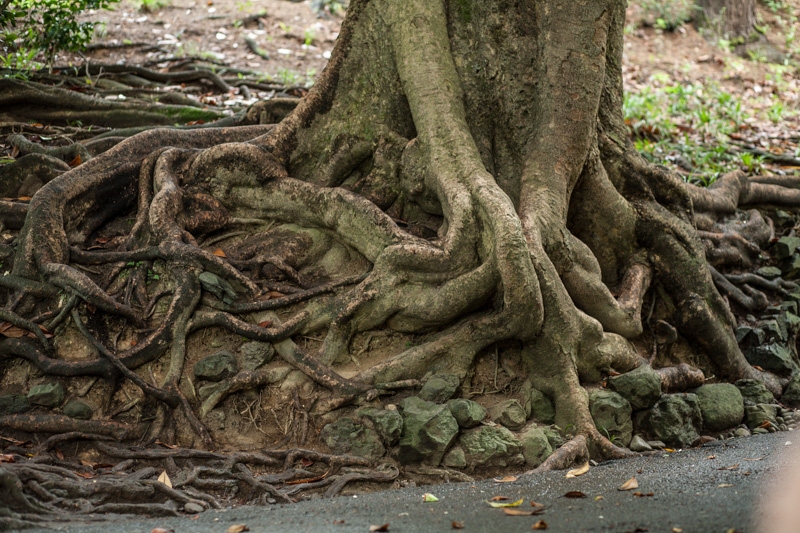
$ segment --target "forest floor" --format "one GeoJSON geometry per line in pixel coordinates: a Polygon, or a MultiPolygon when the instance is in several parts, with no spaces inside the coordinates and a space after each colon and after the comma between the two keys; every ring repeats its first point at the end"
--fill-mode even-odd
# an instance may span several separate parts
{"type": "MultiPolygon", "coordinates": [[[[671,31],[663,13],[646,1],[630,3],[625,49],[626,116],[639,150],[652,160],[668,165],[696,183],[709,183],[729,170],[740,168],[752,173],[800,173],[800,39],[794,39],[800,15],[800,0],[758,4],[766,41],[740,56],[728,43],[706,41],[690,23],[681,23],[671,31]]],[[[124,0],[109,11],[84,14],[85,19],[101,22],[91,48],[82,54],[61,54],[56,61],[56,69],[83,64],[84,58],[93,63],[139,65],[169,73],[189,61],[223,75],[238,77],[249,89],[236,88],[224,93],[210,85],[191,91],[181,84],[157,90],[183,92],[198,105],[224,113],[279,94],[302,96],[326,63],[337,36],[344,12],[330,13],[332,3],[326,1],[322,12],[314,12],[310,3],[281,0],[124,0]]],[[[301,405],[278,384],[254,396],[233,396],[224,401],[219,416],[209,426],[221,446],[228,449],[298,445],[315,446],[314,442],[302,442],[295,433],[304,414],[301,405]]],[[[470,389],[473,398],[487,408],[517,394],[522,373],[517,361],[488,353],[479,358],[470,389]]],[[[395,354],[416,340],[403,335],[358,335],[353,341],[354,360],[338,369],[346,378],[360,368],[395,354]]],[[[232,334],[202,335],[188,340],[189,365],[208,354],[224,349],[233,349],[241,339],[232,334]]],[[[101,97],[120,100],[132,98],[108,85],[101,97]]],[[[36,142],[50,142],[53,137],[45,134],[30,137],[36,142]]],[[[308,349],[318,345],[321,339],[302,339],[308,349]]],[[[96,457],[80,457],[86,464],[96,462],[96,457]]],[[[11,145],[0,145],[3,152],[12,153],[11,145]]],[[[322,427],[305,428],[314,436],[322,427]]],[[[408,482],[400,478],[394,484],[397,488],[408,482]]],[[[119,350],[131,339],[120,338],[119,350]]]]}

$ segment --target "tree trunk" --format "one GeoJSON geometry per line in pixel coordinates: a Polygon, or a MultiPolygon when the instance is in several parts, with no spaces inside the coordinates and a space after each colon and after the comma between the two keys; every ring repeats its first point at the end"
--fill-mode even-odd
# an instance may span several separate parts
{"type": "MultiPolygon", "coordinates": [[[[86,337],[100,356],[72,362],[54,357],[47,338],[0,341],[2,354],[28,360],[46,374],[65,377],[99,376],[113,383],[124,376],[169,411],[181,412],[208,447],[212,437],[199,420],[229,394],[270,382],[264,371],[241,371],[196,407],[183,396],[193,354],[186,354],[186,339],[193,331],[218,326],[250,339],[273,343],[280,356],[330,392],[315,403],[317,413],[415,383],[432,371],[468,376],[476,355],[493,346],[521,352],[532,385],[554,399],[557,425],[575,428],[596,459],[629,455],[599,433],[590,415],[585,385],[638,366],[654,341],[643,329],[642,306],[644,302],[693,350],[693,360],[721,379],[756,378],[779,394],[781,381],[748,365],[734,338],[732,312],[716,289],[695,227],[693,204],[715,215],[741,203],[774,200],[773,190],[733,175],[714,190],[690,189],[679,177],[649,164],[634,151],[622,114],[622,47],[626,1],[353,0],[328,66],[296,109],[279,124],[189,131],[155,130],[132,137],[46,184],[31,200],[9,276],[0,277],[9,302],[6,320],[35,333],[40,330],[30,319],[48,310],[48,324],[70,317],[75,327],[56,330],[86,337]],[[416,335],[422,341],[348,378],[334,370],[350,354],[353,336],[379,328],[416,335]],[[252,220],[278,221],[280,228],[232,244],[220,255],[203,237],[252,220]],[[300,286],[295,295],[265,301],[262,289],[275,271],[300,286]],[[95,235],[122,213],[133,223],[98,251],[95,235]],[[147,332],[126,350],[112,351],[108,327],[147,332]],[[135,371],[163,358],[165,370],[156,384],[135,371]],[[305,349],[291,339],[322,331],[325,339],[316,350],[305,349]],[[159,284],[145,285],[149,267],[158,270],[159,284]],[[155,319],[149,314],[161,297],[169,300],[155,319]],[[275,315],[272,310],[291,305],[292,312],[275,315]]],[[[164,416],[149,429],[152,437],[171,420],[164,416]]]]}
{"type": "Polygon", "coordinates": [[[739,39],[747,42],[754,30],[756,23],[756,0],[696,0],[697,15],[696,19],[699,27],[706,28],[721,37],[731,40],[739,39]]]}

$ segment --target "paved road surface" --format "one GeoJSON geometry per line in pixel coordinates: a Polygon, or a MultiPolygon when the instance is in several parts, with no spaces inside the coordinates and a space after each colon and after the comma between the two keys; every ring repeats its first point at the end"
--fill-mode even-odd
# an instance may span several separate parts
{"type": "MultiPolygon", "coordinates": [[[[118,518],[111,522],[59,525],[58,529],[79,533],[149,533],[154,527],[171,528],[177,533],[225,533],[230,525],[244,523],[252,532],[333,533],[368,532],[370,525],[389,524],[390,533],[420,533],[453,532],[452,521],[463,522],[465,532],[528,532],[536,521],[544,519],[550,532],[643,532],[725,533],[729,531],[774,533],[800,531],[800,519],[785,529],[768,521],[776,519],[777,512],[759,510],[759,500],[776,501],[772,493],[776,488],[785,493],[787,471],[800,480],[800,432],[784,432],[728,441],[728,445],[718,445],[599,465],[580,477],[565,480],[565,472],[552,472],[535,476],[521,476],[516,482],[500,484],[489,481],[420,487],[266,507],[243,507],[221,511],[207,511],[194,520],[187,517],[138,520],[118,518]],[[523,509],[530,509],[529,499],[544,504],[547,508],[541,516],[505,516],[502,510],[490,508],[485,501],[496,495],[508,496],[513,500],[525,498],[523,509]],[[627,492],[619,491],[618,487],[632,476],[637,478],[640,488],[627,492]],[[588,498],[570,499],[562,496],[569,491],[582,491],[588,498]],[[428,491],[440,499],[434,503],[423,503],[421,495],[428,491]],[[636,491],[653,496],[633,496],[636,491]]],[[[788,507],[800,516],[800,494],[799,490],[788,507]]]]}

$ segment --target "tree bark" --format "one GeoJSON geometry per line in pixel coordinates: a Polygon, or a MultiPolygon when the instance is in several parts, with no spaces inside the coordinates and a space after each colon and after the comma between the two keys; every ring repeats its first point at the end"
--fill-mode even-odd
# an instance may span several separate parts
{"type": "Polygon", "coordinates": [[[729,40],[742,39],[746,42],[753,32],[756,24],[756,0],[696,0],[697,15],[696,19],[699,27],[706,28],[718,35],[729,40]]]}

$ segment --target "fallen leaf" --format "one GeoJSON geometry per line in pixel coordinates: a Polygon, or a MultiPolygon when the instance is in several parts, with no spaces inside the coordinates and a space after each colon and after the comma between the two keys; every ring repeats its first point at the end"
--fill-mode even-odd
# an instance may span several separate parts
{"type": "Polygon", "coordinates": [[[464,522],[458,521],[452,521],[451,525],[453,529],[464,529],[464,522]]]}
{"type": "Polygon", "coordinates": [[[235,524],[228,527],[227,532],[228,533],[241,533],[243,532],[250,531],[248,526],[244,524],[235,524]]]}
{"type": "Polygon", "coordinates": [[[60,448],[56,447],[54,451],[55,451],[56,456],[58,459],[63,461],[64,459],[64,455],[60,448]]]}
{"type": "Polygon", "coordinates": [[[77,472],[75,472],[76,475],[85,479],[90,479],[95,477],[95,475],[91,473],[77,472]]]}
{"type": "Polygon", "coordinates": [[[586,498],[587,496],[586,494],[580,491],[570,491],[566,493],[565,492],[564,497],[569,498],[586,498]]]}
{"type": "Polygon", "coordinates": [[[584,474],[588,472],[590,468],[589,462],[578,468],[571,470],[566,474],[565,478],[573,478],[584,474]]]}
{"type": "Polygon", "coordinates": [[[491,506],[495,508],[499,508],[518,507],[524,502],[524,498],[523,498],[513,502],[496,502],[488,501],[487,503],[491,506]]]}
{"type": "Polygon", "coordinates": [[[502,496],[498,495],[491,498],[489,501],[495,502],[496,501],[505,501],[510,499],[510,498],[506,496],[502,496]]]}
{"type": "Polygon", "coordinates": [[[227,257],[225,253],[221,248],[216,248],[218,249],[214,250],[213,255],[219,257],[227,257]]]}
{"type": "MultiPolygon", "coordinates": [[[[162,483],[171,488],[172,488],[172,484],[170,479],[166,471],[164,471],[158,476],[158,481],[162,483]]],[[[228,532],[229,533],[231,533],[230,528],[228,532]]],[[[238,531],[236,532],[232,532],[234,533],[238,533],[238,531]]],[[[244,530],[238,530],[241,531],[246,531],[244,530]]]]}
{"type": "Polygon", "coordinates": [[[679,527],[673,527],[671,530],[672,533],[682,533],[683,531],[683,529],[679,527]]]}
{"type": "Polygon", "coordinates": [[[273,324],[273,322],[269,320],[266,320],[259,323],[259,327],[266,328],[271,327],[273,324]]]}
{"type": "Polygon", "coordinates": [[[22,201],[26,202],[31,200],[32,197],[30,196],[21,196],[17,198],[18,201],[22,201]]]}
{"type": "Polygon", "coordinates": [[[601,495],[599,495],[594,497],[594,501],[604,500],[604,497],[601,495]]]}
{"type": "Polygon", "coordinates": [[[339,520],[333,520],[333,524],[336,525],[341,525],[345,523],[345,520],[343,519],[339,520]]]}
{"type": "Polygon", "coordinates": [[[674,453],[675,451],[675,449],[671,448],[664,448],[664,451],[670,453],[674,453]]]}
{"type": "Polygon", "coordinates": [[[763,457],[753,458],[745,458],[742,460],[747,461],[759,461],[763,459],[765,457],[761,456],[763,457]]]}
{"type": "Polygon", "coordinates": [[[731,471],[736,470],[740,467],[739,463],[725,467],[718,468],[718,470],[727,470],[731,471]]]}
{"type": "Polygon", "coordinates": [[[268,295],[270,299],[274,299],[281,298],[285,296],[283,293],[276,291],[271,291],[266,295],[268,295]]]}
{"type": "Polygon", "coordinates": [[[757,365],[753,365],[753,368],[759,371],[764,372],[764,369],[761,367],[757,365]]]}
{"type": "Polygon", "coordinates": [[[734,486],[732,484],[724,483],[718,485],[719,488],[727,488],[732,487],[734,486]]]}
{"type": "Polygon", "coordinates": [[[533,507],[544,507],[544,505],[540,503],[536,502],[532,500],[531,499],[530,504],[533,507]]]}
{"type": "Polygon", "coordinates": [[[309,467],[313,465],[315,462],[315,461],[305,458],[301,458],[300,460],[300,464],[305,467],[309,467]]]}
{"type": "Polygon", "coordinates": [[[174,533],[174,529],[158,528],[153,528],[151,531],[151,533],[174,533]]]}
{"type": "Polygon", "coordinates": [[[16,461],[15,460],[12,454],[0,454],[0,463],[13,463],[16,461]]]}
{"type": "Polygon", "coordinates": [[[543,520],[540,520],[533,524],[534,525],[530,528],[533,530],[546,530],[548,527],[547,523],[543,520]]]}
{"type": "Polygon", "coordinates": [[[370,525],[369,531],[372,532],[385,532],[389,531],[389,523],[385,523],[387,524],[379,525],[370,525]]]}
{"type": "Polygon", "coordinates": [[[15,326],[13,326],[7,323],[3,323],[3,327],[0,330],[0,334],[8,338],[20,338],[25,336],[29,333],[27,331],[15,326]]]}
{"type": "Polygon", "coordinates": [[[173,445],[165,443],[159,440],[157,440],[156,439],[155,444],[171,449],[177,449],[178,447],[177,445],[173,445]]]}
{"type": "Polygon", "coordinates": [[[78,155],[67,164],[71,167],[75,167],[78,166],[82,163],[82,159],[80,155],[78,155]]]}
{"type": "Polygon", "coordinates": [[[437,497],[432,494],[428,493],[424,493],[426,494],[423,494],[423,502],[438,502],[439,500],[437,497]]]}
{"type": "Polygon", "coordinates": [[[763,429],[768,429],[771,425],[771,424],[768,420],[764,420],[764,421],[756,427],[763,429]]]}
{"type": "Polygon", "coordinates": [[[712,460],[716,459],[716,455],[711,455],[707,457],[708,460],[712,460]]]}
{"type": "Polygon", "coordinates": [[[517,476],[508,475],[501,478],[494,478],[493,481],[497,483],[510,483],[514,482],[518,480],[518,476],[517,476]]]}
{"type": "Polygon", "coordinates": [[[654,493],[652,492],[645,493],[639,492],[634,492],[633,495],[635,497],[650,497],[654,496],[654,493]]]}
{"type": "Polygon", "coordinates": [[[17,439],[1,436],[0,435],[0,440],[3,440],[8,442],[16,446],[24,446],[30,444],[30,441],[22,441],[17,439]]]}
{"type": "Polygon", "coordinates": [[[507,509],[503,509],[504,514],[510,516],[531,516],[540,514],[544,512],[543,508],[531,510],[525,510],[509,508],[505,508],[507,509]]]}
{"type": "Polygon", "coordinates": [[[638,482],[635,477],[632,477],[621,485],[618,489],[618,490],[623,491],[632,490],[638,488],[639,486],[638,482]]]}

